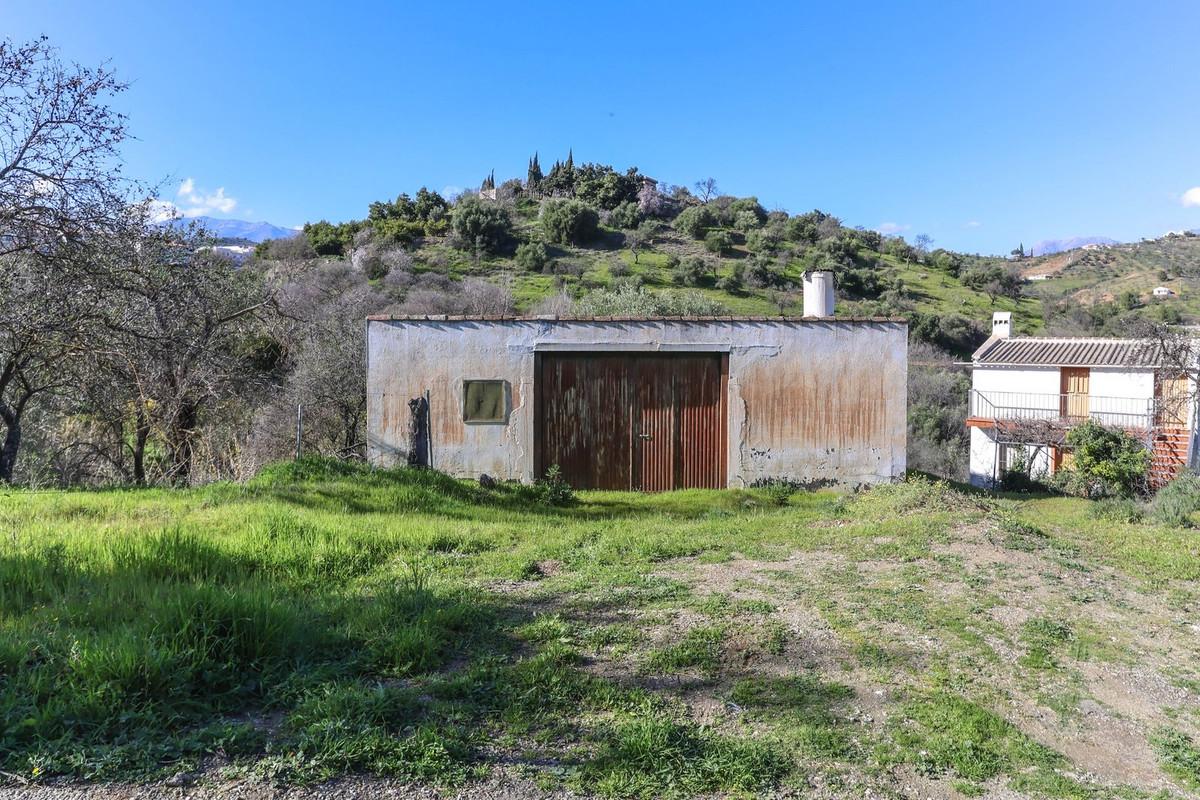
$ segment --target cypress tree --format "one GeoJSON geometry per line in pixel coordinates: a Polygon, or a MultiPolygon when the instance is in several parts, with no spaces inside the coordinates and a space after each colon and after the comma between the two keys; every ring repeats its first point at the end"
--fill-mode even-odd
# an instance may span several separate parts
{"type": "Polygon", "coordinates": [[[540,166],[537,151],[529,161],[527,176],[527,188],[531,190],[537,190],[542,182],[543,176],[540,166]]]}

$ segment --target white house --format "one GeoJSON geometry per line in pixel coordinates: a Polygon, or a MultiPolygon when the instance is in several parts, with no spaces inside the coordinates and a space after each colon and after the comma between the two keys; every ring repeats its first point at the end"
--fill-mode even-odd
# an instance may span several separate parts
{"type": "Polygon", "coordinates": [[[972,355],[972,386],[967,424],[970,429],[970,483],[992,488],[1009,469],[1024,469],[1033,477],[1045,477],[1070,462],[1072,455],[1065,445],[1065,433],[1088,418],[1126,430],[1144,441],[1152,450],[1151,485],[1160,487],[1194,459],[1195,388],[1191,379],[1166,365],[1161,346],[1141,339],[1011,337],[1011,313],[999,312],[994,314],[992,336],[972,355]]]}
{"type": "Polygon", "coordinates": [[[422,464],[459,476],[534,481],[554,465],[577,488],[656,490],[737,487],[782,478],[813,484],[866,484],[899,479],[906,467],[907,323],[901,318],[833,317],[832,274],[818,271],[805,277],[805,317],[371,317],[367,323],[367,451],[373,464],[422,464]]]}
{"type": "Polygon", "coordinates": [[[1157,298],[1167,298],[1175,295],[1174,290],[1164,286],[1159,286],[1152,290],[1153,296],[1157,298]]]}

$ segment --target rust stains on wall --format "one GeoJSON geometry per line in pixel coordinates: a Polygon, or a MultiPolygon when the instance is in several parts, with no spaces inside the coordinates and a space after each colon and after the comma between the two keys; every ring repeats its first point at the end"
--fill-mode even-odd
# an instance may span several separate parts
{"type": "Polygon", "coordinates": [[[861,483],[897,478],[905,469],[907,330],[902,321],[721,319],[701,320],[436,320],[379,319],[368,322],[368,441],[371,460],[381,464],[404,463],[410,399],[428,390],[434,467],[459,475],[535,480],[550,463],[575,464],[586,485],[599,486],[743,485],[770,478],[861,483]],[[652,365],[646,375],[663,374],[669,359],[695,359],[711,371],[718,357],[727,367],[715,382],[711,375],[662,386],[632,384],[620,390],[602,374],[605,367],[637,361],[652,365]],[[462,422],[462,389],[465,380],[503,380],[509,393],[509,415],[499,423],[462,422]],[[557,426],[551,454],[539,457],[537,444],[549,419],[557,426]],[[567,366],[570,353],[603,355],[593,367],[567,366]],[[557,359],[556,372],[544,377],[535,365],[543,358],[557,359]],[[601,369],[592,379],[570,370],[601,369]],[[720,406],[719,426],[707,410],[720,406]],[[652,439],[627,440],[645,433],[652,439]],[[624,434],[628,443],[617,454],[624,434]]]}
{"type": "Polygon", "coordinates": [[[806,363],[779,358],[751,369],[739,380],[739,389],[746,406],[747,427],[746,438],[750,446],[773,449],[799,445],[845,448],[889,441],[890,432],[887,428],[885,373],[874,364],[850,364],[842,359],[806,363]]]}

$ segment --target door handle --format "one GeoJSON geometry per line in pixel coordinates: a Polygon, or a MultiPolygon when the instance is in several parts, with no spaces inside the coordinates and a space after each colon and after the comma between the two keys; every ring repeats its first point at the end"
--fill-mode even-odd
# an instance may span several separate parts
{"type": "Polygon", "coordinates": [[[653,439],[653,436],[650,434],[638,434],[638,438],[642,440],[648,441],[653,439]]]}

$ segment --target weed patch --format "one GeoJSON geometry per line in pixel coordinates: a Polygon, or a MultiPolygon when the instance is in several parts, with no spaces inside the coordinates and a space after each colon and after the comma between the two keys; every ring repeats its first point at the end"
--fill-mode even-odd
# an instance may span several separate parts
{"type": "Polygon", "coordinates": [[[1177,730],[1171,729],[1162,729],[1151,737],[1151,743],[1165,770],[1192,788],[1200,788],[1200,749],[1191,737],[1177,730]]]}

